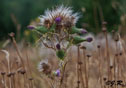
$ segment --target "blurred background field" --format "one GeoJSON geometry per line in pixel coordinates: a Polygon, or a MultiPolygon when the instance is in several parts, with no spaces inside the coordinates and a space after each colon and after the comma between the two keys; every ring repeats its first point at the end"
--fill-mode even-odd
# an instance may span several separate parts
{"type": "Polygon", "coordinates": [[[37,17],[43,14],[46,9],[51,8],[54,6],[63,4],[63,5],[67,6],[71,6],[74,10],[76,12],[80,12],[81,18],[80,18],[78,23],[77,24],[78,27],[83,27],[87,29],[89,31],[95,34],[101,32],[101,25],[102,21],[106,21],[108,23],[107,28],[108,26],[108,31],[111,32],[112,30],[116,30],[120,28],[122,30],[122,34],[126,33],[125,32],[126,20],[126,8],[125,3],[126,5],[126,0],[1,0],[0,3],[0,40],[6,40],[4,39],[8,38],[8,33],[12,32],[16,33],[16,38],[17,40],[21,40],[26,37],[27,41],[33,42],[35,38],[27,29],[27,25],[28,25],[37,19],[37,17]]]}
{"type": "MultiPolygon", "coordinates": [[[[126,41],[126,0],[0,0],[0,50],[5,49],[9,52],[10,56],[11,64],[10,69],[11,67],[11,71],[16,73],[16,81],[15,88],[31,88],[45,88],[53,88],[48,86],[50,85],[50,81],[52,81],[53,80],[49,80],[44,74],[44,76],[40,73],[39,72],[37,68],[39,62],[43,59],[48,58],[51,65],[53,69],[57,69],[58,67],[58,61],[56,56],[54,52],[44,47],[39,47],[37,43],[36,42],[38,39],[35,33],[34,33],[27,29],[27,26],[30,24],[38,21],[37,17],[43,14],[46,9],[50,9],[55,6],[63,5],[67,6],[71,6],[75,12],[79,12],[81,16],[78,22],[77,23],[77,27],[86,29],[89,33],[88,32],[87,36],[91,36],[93,38],[93,42],[89,43],[82,43],[82,45],[86,47],[85,58],[89,61],[88,65],[89,65],[88,71],[89,79],[88,88],[107,88],[103,79],[108,77],[107,76],[107,72],[108,66],[107,66],[106,45],[106,40],[104,35],[102,31],[102,22],[105,21],[107,22],[107,30],[108,36],[107,34],[109,45],[109,49],[108,49],[111,61],[110,65],[114,68],[118,65],[120,66],[118,69],[120,68],[119,72],[119,78],[125,82],[126,74],[125,67],[124,69],[126,62],[126,45],[125,47],[126,41]],[[27,74],[26,80],[26,84],[24,79],[20,73],[20,77],[19,75],[20,80],[18,80],[17,71],[21,68],[21,64],[16,65],[18,61],[20,62],[19,58],[20,58],[9,35],[7,35],[11,32],[14,32],[17,45],[23,59],[26,69],[26,76],[27,74]],[[102,76],[99,76],[99,63],[100,63],[102,71],[102,76]],[[114,63],[115,57],[116,58],[120,58],[120,62],[115,62],[117,64],[115,67],[114,63]],[[117,36],[120,36],[118,41],[115,40],[115,37],[113,33],[118,34],[120,34],[117,36]],[[29,78],[33,77],[31,78],[33,78],[32,83],[33,81],[33,85],[29,83],[29,78]],[[100,45],[100,57],[99,54],[99,50],[98,45],[100,45]],[[87,55],[91,55],[90,59],[87,55]],[[29,61],[27,61],[27,58],[29,58],[29,61]],[[30,66],[28,66],[28,63],[30,63],[30,66]],[[100,80],[102,80],[102,84],[101,84],[100,80]]],[[[67,58],[71,59],[66,69],[65,80],[64,84],[67,86],[63,88],[76,88],[77,82],[76,63],[77,65],[77,47],[73,46],[69,50],[67,58]]],[[[6,55],[2,52],[0,52],[0,72],[6,72],[7,75],[8,73],[6,55]]],[[[2,80],[3,80],[2,76],[0,75],[0,88],[4,88],[3,84],[4,84],[2,80]]],[[[83,62],[84,58],[82,48],[80,51],[80,57],[83,62]]],[[[111,76],[112,74],[113,80],[114,78],[114,70],[115,69],[111,69],[112,71],[111,76]]],[[[83,76],[85,75],[84,66],[82,66],[83,68],[83,76]]],[[[4,78],[8,80],[8,75],[4,78]]],[[[9,81],[6,81],[7,85],[9,85],[9,81]]],[[[56,81],[60,78],[55,78],[57,79],[56,81]]],[[[80,86],[83,88],[82,85],[80,86]]],[[[119,88],[121,88],[120,85],[119,88]]]]}

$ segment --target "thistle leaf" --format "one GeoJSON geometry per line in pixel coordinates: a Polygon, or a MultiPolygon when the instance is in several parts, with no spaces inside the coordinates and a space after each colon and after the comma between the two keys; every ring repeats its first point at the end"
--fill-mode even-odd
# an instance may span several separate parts
{"type": "Polygon", "coordinates": [[[80,29],[76,28],[78,27],[73,26],[70,31],[70,34],[80,33],[80,29]]]}
{"type": "Polygon", "coordinates": [[[83,42],[87,40],[79,36],[75,36],[74,38],[73,36],[73,44],[78,44],[83,42]]]}
{"type": "Polygon", "coordinates": [[[49,31],[46,27],[42,26],[40,26],[35,29],[43,34],[47,33],[49,31]]]}
{"type": "Polygon", "coordinates": [[[55,30],[56,26],[56,24],[53,24],[49,30],[51,32],[53,32],[55,30]]]}

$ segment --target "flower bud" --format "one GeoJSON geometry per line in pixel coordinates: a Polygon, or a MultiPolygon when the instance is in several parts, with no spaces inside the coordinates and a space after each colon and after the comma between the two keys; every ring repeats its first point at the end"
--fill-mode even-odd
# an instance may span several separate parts
{"type": "Polygon", "coordinates": [[[81,30],[81,34],[86,34],[87,32],[87,30],[83,29],[81,30]]]}
{"type": "Polygon", "coordinates": [[[90,37],[86,39],[88,41],[86,42],[91,42],[93,39],[90,37]]]}
{"type": "Polygon", "coordinates": [[[27,26],[27,28],[31,30],[35,29],[35,26],[31,25],[27,26]]]}
{"type": "Polygon", "coordinates": [[[58,76],[59,78],[60,74],[60,70],[58,70],[60,69],[56,70],[55,74],[56,72],[56,76],[58,76]]]}
{"type": "Polygon", "coordinates": [[[59,51],[61,49],[60,44],[56,44],[56,47],[59,51]]]}

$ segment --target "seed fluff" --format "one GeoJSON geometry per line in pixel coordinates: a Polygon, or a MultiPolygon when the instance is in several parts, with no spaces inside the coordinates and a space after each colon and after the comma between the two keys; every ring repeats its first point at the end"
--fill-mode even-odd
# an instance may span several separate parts
{"type": "Polygon", "coordinates": [[[40,24],[45,26],[49,28],[50,26],[51,28],[52,24],[56,23],[62,25],[63,27],[67,27],[69,23],[70,27],[71,26],[75,25],[77,22],[79,18],[79,13],[73,13],[73,11],[71,7],[66,7],[62,5],[61,6],[57,6],[57,7],[52,9],[52,10],[47,9],[44,14],[45,15],[41,15],[39,18],[40,20],[40,24]]]}

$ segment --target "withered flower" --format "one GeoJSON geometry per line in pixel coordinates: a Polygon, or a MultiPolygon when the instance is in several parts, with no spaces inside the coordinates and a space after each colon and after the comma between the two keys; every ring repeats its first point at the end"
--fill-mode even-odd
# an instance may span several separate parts
{"type": "Polygon", "coordinates": [[[43,60],[39,63],[38,68],[39,71],[42,72],[47,75],[51,73],[51,68],[50,64],[49,64],[47,59],[45,60],[43,60]]]}

